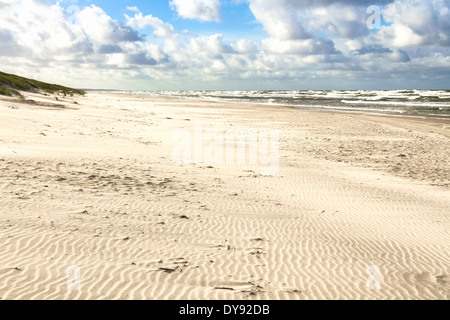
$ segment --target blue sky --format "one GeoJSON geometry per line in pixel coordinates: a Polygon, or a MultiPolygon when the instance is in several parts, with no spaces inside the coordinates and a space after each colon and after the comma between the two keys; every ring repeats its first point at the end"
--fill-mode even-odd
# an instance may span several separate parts
{"type": "Polygon", "coordinates": [[[177,15],[176,11],[172,9],[168,0],[137,1],[127,0],[114,0],[110,1],[106,0],[94,1],[83,1],[72,1],[60,3],[66,8],[72,5],[85,6],[89,6],[93,4],[100,7],[113,18],[119,20],[124,21],[124,14],[130,15],[131,13],[127,8],[137,7],[144,15],[150,14],[164,21],[170,22],[174,27],[176,32],[180,33],[185,30],[198,34],[209,33],[207,34],[219,33],[223,34],[225,39],[229,41],[238,40],[244,37],[250,37],[256,40],[265,38],[265,33],[261,25],[257,23],[248,5],[245,1],[236,1],[230,0],[221,2],[220,21],[201,21],[194,19],[184,19],[177,15]]]}
{"type": "Polygon", "coordinates": [[[418,88],[450,88],[450,0],[419,1],[415,0],[349,0],[222,0],[159,0],[149,1],[127,0],[60,0],[0,0],[1,9],[0,16],[0,70],[77,87],[137,90],[220,89],[244,90],[265,89],[365,89],[418,88]],[[374,16],[370,8],[377,5],[381,16],[374,16]],[[380,28],[369,27],[380,17],[380,28]]]}

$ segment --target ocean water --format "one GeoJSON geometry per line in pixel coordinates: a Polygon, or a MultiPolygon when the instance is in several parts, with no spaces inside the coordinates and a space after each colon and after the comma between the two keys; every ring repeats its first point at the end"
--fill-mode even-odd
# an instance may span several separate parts
{"type": "Polygon", "coordinates": [[[302,109],[323,110],[346,112],[354,112],[372,114],[381,114],[413,117],[450,119],[450,90],[367,90],[351,91],[339,90],[325,91],[310,90],[308,91],[147,91],[133,92],[133,94],[148,96],[171,97],[190,99],[197,99],[229,103],[263,104],[268,105],[290,106],[302,109]]]}

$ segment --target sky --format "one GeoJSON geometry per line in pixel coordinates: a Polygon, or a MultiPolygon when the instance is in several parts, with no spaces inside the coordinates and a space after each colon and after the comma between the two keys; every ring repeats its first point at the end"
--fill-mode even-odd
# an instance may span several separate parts
{"type": "Polygon", "coordinates": [[[148,90],[286,90],[387,89],[450,89],[450,0],[275,0],[17,0],[0,0],[0,70],[44,81],[86,89],[148,90]]]}

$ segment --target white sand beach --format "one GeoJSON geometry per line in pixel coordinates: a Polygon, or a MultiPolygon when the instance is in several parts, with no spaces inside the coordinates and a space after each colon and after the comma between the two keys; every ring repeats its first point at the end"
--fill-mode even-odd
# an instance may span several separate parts
{"type": "Polygon", "coordinates": [[[287,107],[229,104],[192,100],[141,97],[124,94],[90,92],[84,97],[57,97],[26,93],[26,101],[0,96],[0,299],[218,299],[279,300],[354,299],[450,299],[450,121],[297,110],[287,107]],[[191,132],[194,140],[195,125],[226,135],[227,130],[279,132],[278,170],[271,175],[261,174],[262,164],[174,163],[175,132],[191,132]]]}

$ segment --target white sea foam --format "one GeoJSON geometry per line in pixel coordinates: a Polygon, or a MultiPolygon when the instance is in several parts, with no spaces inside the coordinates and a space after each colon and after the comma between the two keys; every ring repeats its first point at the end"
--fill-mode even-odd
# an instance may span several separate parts
{"type": "Polygon", "coordinates": [[[292,106],[300,108],[332,110],[341,111],[352,111],[372,113],[392,113],[423,117],[430,116],[446,118],[450,118],[450,91],[444,90],[333,90],[315,90],[265,91],[241,91],[237,90],[231,91],[185,91],[168,90],[164,91],[135,92],[137,94],[147,96],[155,96],[172,97],[188,99],[198,99],[228,103],[257,104],[292,106]]]}

